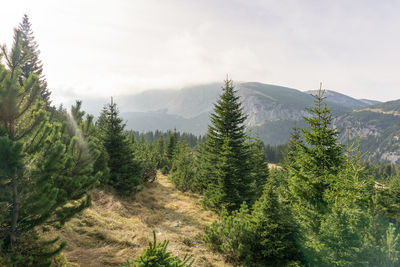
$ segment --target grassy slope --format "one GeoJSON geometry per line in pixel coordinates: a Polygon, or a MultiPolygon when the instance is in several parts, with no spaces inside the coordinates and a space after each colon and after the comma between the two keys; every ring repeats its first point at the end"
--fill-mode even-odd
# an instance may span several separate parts
{"type": "Polygon", "coordinates": [[[68,245],[64,252],[67,259],[73,266],[115,266],[139,255],[152,239],[152,230],[155,229],[159,241],[170,239],[169,248],[174,254],[182,257],[186,254],[193,254],[196,260],[194,266],[231,266],[224,262],[222,257],[209,251],[201,241],[202,230],[204,226],[209,224],[217,218],[216,214],[202,209],[199,196],[191,193],[183,193],[175,189],[173,185],[167,178],[159,173],[158,178],[154,183],[146,185],[142,191],[133,198],[119,198],[99,190],[93,191],[93,206],[85,211],[81,215],[67,223],[63,230],[59,233],[63,239],[67,241],[68,245]]]}

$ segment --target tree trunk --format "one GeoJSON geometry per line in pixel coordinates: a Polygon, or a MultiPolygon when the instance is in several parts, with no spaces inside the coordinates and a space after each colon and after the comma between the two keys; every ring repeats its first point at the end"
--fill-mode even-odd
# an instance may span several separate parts
{"type": "Polygon", "coordinates": [[[12,182],[13,200],[11,224],[10,242],[10,246],[13,251],[17,238],[17,225],[19,214],[19,203],[18,188],[17,177],[13,175],[12,182]]]}

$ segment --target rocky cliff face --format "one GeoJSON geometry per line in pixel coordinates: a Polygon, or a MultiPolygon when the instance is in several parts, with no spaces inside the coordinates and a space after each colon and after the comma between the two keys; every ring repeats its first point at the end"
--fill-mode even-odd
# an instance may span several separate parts
{"type": "Polygon", "coordinates": [[[400,155],[400,116],[395,113],[386,111],[384,112],[377,108],[368,108],[366,109],[357,110],[339,117],[334,121],[334,125],[341,130],[340,141],[345,144],[347,140],[347,130],[349,133],[349,138],[352,143],[357,144],[359,138],[361,152],[362,150],[365,154],[364,158],[374,162],[384,160],[394,163],[399,163],[400,155]]]}
{"type": "MultiPolygon", "coordinates": [[[[252,104],[244,105],[244,111],[248,116],[246,123],[247,126],[252,127],[256,126],[260,126],[267,121],[271,121],[288,120],[297,121],[301,120],[305,117],[309,116],[309,112],[305,110],[300,110],[288,108],[281,104],[277,104],[270,108],[265,107],[256,103],[257,104],[252,104]]],[[[258,102],[255,100],[250,100],[252,102],[258,102]]]]}
{"type": "MultiPolygon", "coordinates": [[[[126,97],[121,104],[122,114],[128,123],[128,128],[141,131],[160,129],[164,130],[175,129],[201,135],[206,132],[209,121],[209,115],[221,91],[222,84],[215,83],[204,85],[194,86],[180,90],[149,91],[135,96],[126,97]]],[[[372,161],[387,160],[393,162],[400,161],[400,100],[369,106],[377,102],[369,100],[358,100],[329,90],[326,94],[326,102],[336,118],[333,123],[341,132],[340,141],[346,143],[348,129],[351,142],[356,143],[359,137],[361,150],[366,153],[365,157],[372,161]]],[[[252,82],[236,84],[236,88],[243,104],[243,110],[248,116],[245,124],[267,144],[281,144],[287,141],[295,124],[300,127],[306,127],[303,118],[310,115],[305,108],[313,106],[314,100],[312,95],[297,90],[279,86],[252,82]]]]}
{"type": "Polygon", "coordinates": [[[308,116],[310,114],[304,109],[300,109],[286,105],[285,105],[274,99],[270,99],[270,101],[264,100],[265,96],[261,96],[257,93],[255,93],[248,89],[243,89],[238,92],[241,97],[243,106],[243,110],[248,116],[246,123],[247,126],[251,127],[255,126],[259,126],[266,121],[291,120],[295,121],[302,120],[304,116],[308,116]]]}

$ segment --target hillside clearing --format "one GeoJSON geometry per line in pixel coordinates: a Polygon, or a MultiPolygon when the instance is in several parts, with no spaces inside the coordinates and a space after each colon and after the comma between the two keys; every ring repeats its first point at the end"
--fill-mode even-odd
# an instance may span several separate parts
{"type": "Polygon", "coordinates": [[[68,245],[63,252],[71,266],[116,266],[138,256],[152,239],[152,231],[155,230],[159,241],[166,239],[170,240],[168,248],[176,255],[182,257],[186,254],[193,254],[196,260],[194,266],[232,266],[224,262],[222,256],[211,253],[201,241],[202,230],[204,226],[209,224],[217,218],[215,213],[203,210],[200,201],[200,196],[192,193],[183,193],[174,188],[173,184],[164,176],[158,173],[156,182],[148,184],[133,198],[120,198],[99,190],[93,190],[93,205],[77,217],[68,222],[59,234],[63,240],[67,241],[68,245]]]}

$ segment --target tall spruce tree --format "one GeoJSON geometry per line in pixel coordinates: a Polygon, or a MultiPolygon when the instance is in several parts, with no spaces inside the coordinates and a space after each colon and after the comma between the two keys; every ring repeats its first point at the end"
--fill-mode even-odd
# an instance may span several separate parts
{"type": "Polygon", "coordinates": [[[139,163],[134,160],[134,155],[131,144],[126,133],[124,131],[125,125],[119,116],[119,112],[116,105],[111,97],[111,103],[105,106],[97,122],[97,125],[100,130],[100,137],[109,157],[108,164],[110,171],[110,176],[109,183],[122,194],[129,194],[135,192],[136,188],[142,181],[142,175],[139,163]]]}
{"type": "MultiPolygon", "coordinates": [[[[16,255],[21,254],[29,256],[30,250],[20,244],[33,234],[37,227],[47,225],[60,226],[74,215],[90,205],[91,198],[87,191],[96,186],[100,174],[94,173],[92,167],[97,155],[96,151],[87,149],[85,140],[73,134],[68,134],[63,124],[49,120],[48,113],[44,110],[41,95],[43,89],[37,76],[31,72],[21,85],[19,78],[22,72],[21,67],[25,62],[22,44],[22,32],[16,30],[12,49],[9,53],[4,45],[2,51],[7,67],[0,64],[0,127],[4,133],[0,140],[0,213],[4,216],[0,228],[0,241],[3,251],[16,255]]],[[[21,262],[13,264],[36,264],[28,257],[28,262],[21,262]]],[[[61,244],[59,248],[53,253],[60,251],[65,244],[61,244]]],[[[48,252],[47,257],[54,254],[48,252]]]]}
{"type": "Polygon", "coordinates": [[[37,75],[39,79],[39,83],[42,88],[40,95],[42,99],[46,104],[47,107],[49,107],[51,102],[50,99],[51,92],[48,89],[46,80],[43,74],[43,64],[39,58],[40,52],[38,44],[35,40],[30,21],[26,13],[23,17],[22,21],[19,25],[18,29],[22,34],[22,47],[23,57],[25,57],[25,61],[21,67],[21,73],[19,79],[22,86],[23,81],[28,78],[31,73],[37,75]]]}
{"type": "Polygon", "coordinates": [[[289,188],[293,203],[294,210],[299,220],[303,222],[303,226],[309,228],[313,232],[317,234],[322,217],[328,212],[327,202],[324,196],[332,187],[335,182],[335,178],[344,163],[343,148],[337,141],[338,133],[337,129],[331,127],[331,123],[333,119],[327,106],[324,102],[324,92],[321,85],[320,89],[315,97],[315,107],[306,109],[313,115],[304,119],[309,126],[309,129],[302,129],[302,141],[294,141],[293,147],[296,149],[294,160],[288,164],[289,178],[289,188]]]}
{"type": "Polygon", "coordinates": [[[207,137],[204,147],[201,149],[200,164],[200,170],[198,180],[202,182],[205,189],[204,194],[203,202],[205,206],[214,209],[218,209],[225,207],[230,211],[238,209],[242,202],[251,200],[251,179],[249,161],[248,162],[249,153],[246,144],[246,138],[244,122],[246,117],[243,113],[242,107],[233,85],[232,80],[226,79],[222,94],[214,107],[214,112],[211,116],[211,123],[208,128],[207,137]]]}

